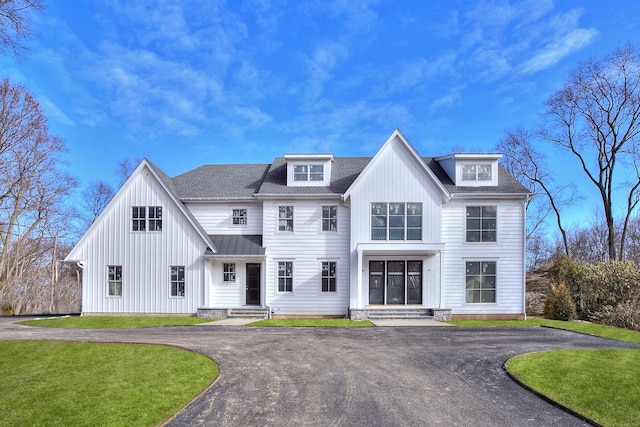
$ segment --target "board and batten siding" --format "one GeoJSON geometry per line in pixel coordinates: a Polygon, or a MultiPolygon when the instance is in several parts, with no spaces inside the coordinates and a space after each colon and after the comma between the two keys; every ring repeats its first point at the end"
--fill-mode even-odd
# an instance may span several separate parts
{"type": "MultiPolygon", "coordinates": [[[[402,257],[402,252],[394,248],[407,243],[418,243],[415,241],[371,241],[371,203],[380,202],[422,202],[422,239],[419,243],[441,243],[441,218],[442,192],[425,172],[414,157],[401,144],[394,144],[367,167],[366,174],[350,195],[351,227],[350,259],[353,266],[357,266],[357,246],[361,243],[374,243],[381,244],[381,250],[388,250],[388,255],[378,254],[374,259],[404,259],[423,260],[423,304],[431,303],[439,298],[440,262],[434,262],[433,255],[402,257]],[[425,288],[434,286],[437,290],[425,288]]],[[[371,257],[366,257],[363,261],[363,271],[359,273],[357,268],[352,268],[350,278],[352,285],[352,291],[350,299],[350,308],[360,309],[368,304],[368,263],[371,257]],[[362,274],[362,289],[357,292],[358,274],[362,274]]]]}
{"type": "Polygon", "coordinates": [[[267,305],[271,307],[275,315],[299,314],[330,315],[346,315],[348,308],[349,284],[349,210],[340,203],[339,198],[325,201],[305,201],[297,200],[265,201],[263,206],[264,218],[264,226],[263,241],[267,251],[265,270],[265,300],[267,305]],[[279,261],[293,261],[293,292],[278,292],[278,278],[277,265],[279,261]],[[336,292],[321,292],[321,266],[322,261],[336,261],[336,292]],[[278,231],[278,206],[294,206],[293,232],[278,231]],[[322,206],[337,206],[337,231],[322,232],[322,206]]]}
{"type": "Polygon", "coordinates": [[[443,267],[443,295],[444,307],[452,309],[452,314],[524,314],[524,231],[525,213],[523,200],[452,200],[443,207],[443,239],[446,245],[443,267]],[[466,261],[496,261],[496,303],[467,304],[465,300],[466,282],[466,261]],[[497,206],[497,243],[466,243],[466,206],[481,206],[492,205],[497,206]]]}
{"type": "Polygon", "coordinates": [[[70,257],[84,262],[82,308],[83,313],[147,313],[194,314],[203,301],[205,243],[199,234],[149,170],[142,168],[138,174],[131,177],[92,227],[91,232],[70,257]],[[162,232],[132,232],[131,206],[162,206],[162,232]],[[185,297],[170,297],[170,266],[185,266],[185,297]],[[108,297],[108,265],[122,265],[122,297],[108,297]]]}
{"type": "Polygon", "coordinates": [[[258,235],[262,234],[263,216],[261,203],[249,201],[244,202],[242,201],[232,202],[227,201],[223,202],[191,202],[184,204],[208,235],[214,235],[237,234],[244,235],[258,235]],[[233,209],[247,209],[247,225],[236,225],[232,224],[232,213],[233,209]]]}

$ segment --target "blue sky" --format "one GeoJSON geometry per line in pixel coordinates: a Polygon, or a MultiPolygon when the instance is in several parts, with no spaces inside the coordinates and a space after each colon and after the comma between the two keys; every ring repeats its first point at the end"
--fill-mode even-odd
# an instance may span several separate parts
{"type": "Polygon", "coordinates": [[[588,56],[601,56],[628,42],[638,42],[640,2],[566,1],[536,0],[526,1],[361,1],[357,0],[315,1],[203,1],[91,0],[72,2],[50,0],[45,14],[35,17],[34,28],[40,38],[30,40],[25,62],[8,56],[0,58],[3,75],[23,84],[38,98],[50,122],[51,131],[66,140],[69,168],[84,187],[91,180],[104,180],[115,186],[118,161],[146,157],[172,176],[206,163],[268,163],[285,153],[329,152],[339,156],[372,156],[397,127],[423,155],[440,155],[455,151],[491,151],[506,129],[519,124],[533,126],[546,100],[558,88],[569,71],[588,56]]]}

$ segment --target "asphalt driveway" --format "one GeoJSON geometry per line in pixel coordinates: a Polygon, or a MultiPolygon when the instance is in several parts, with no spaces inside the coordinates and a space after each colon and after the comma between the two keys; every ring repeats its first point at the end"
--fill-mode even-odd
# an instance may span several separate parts
{"type": "Polygon", "coordinates": [[[0,339],[61,339],[65,340],[155,343],[174,345],[206,354],[220,365],[220,377],[212,386],[182,412],[169,422],[170,426],[218,425],[227,426],[430,426],[579,426],[588,424],[539,398],[515,383],[504,372],[501,364],[514,355],[552,349],[640,348],[636,345],[564,331],[544,328],[475,328],[383,327],[344,329],[318,328],[276,328],[191,326],[112,330],[72,330],[22,327],[2,318],[0,322],[0,339]]]}

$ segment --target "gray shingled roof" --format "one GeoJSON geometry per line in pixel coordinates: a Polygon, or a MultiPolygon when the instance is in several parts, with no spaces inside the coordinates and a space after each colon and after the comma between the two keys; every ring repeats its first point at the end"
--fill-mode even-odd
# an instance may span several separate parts
{"type": "Polygon", "coordinates": [[[270,165],[266,164],[208,164],[174,177],[173,182],[179,195],[182,200],[252,198],[259,188],[270,165]]]}
{"type": "MultiPolygon", "coordinates": [[[[331,181],[329,187],[288,187],[286,176],[286,160],[282,157],[277,157],[272,164],[246,164],[242,165],[218,164],[205,165],[177,176],[171,179],[162,174],[163,181],[183,200],[250,199],[255,195],[293,196],[300,195],[336,196],[344,194],[373,157],[335,157],[332,164],[331,181]]],[[[438,162],[433,157],[423,157],[424,161],[447,190],[452,194],[474,193],[483,194],[528,194],[528,190],[503,168],[499,166],[499,187],[470,187],[456,186],[438,162]]]]}
{"type": "MultiPolygon", "coordinates": [[[[265,255],[265,249],[262,245],[262,235],[208,235],[217,250],[216,255],[244,255],[265,255]]],[[[215,255],[211,252],[208,252],[207,255],[215,255]]]]}

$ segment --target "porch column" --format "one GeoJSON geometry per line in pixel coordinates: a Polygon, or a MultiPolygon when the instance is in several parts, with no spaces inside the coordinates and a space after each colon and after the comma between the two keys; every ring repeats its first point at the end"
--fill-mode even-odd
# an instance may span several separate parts
{"type": "Polygon", "coordinates": [[[357,309],[364,309],[363,296],[363,281],[362,277],[363,265],[363,251],[358,249],[357,254],[357,309]]]}
{"type": "Polygon", "coordinates": [[[439,308],[443,309],[445,304],[444,301],[444,294],[445,294],[443,290],[443,275],[444,261],[443,252],[445,251],[440,250],[439,252],[438,250],[439,264],[440,264],[439,269],[439,279],[438,277],[439,283],[440,301],[438,309],[439,308]]]}

